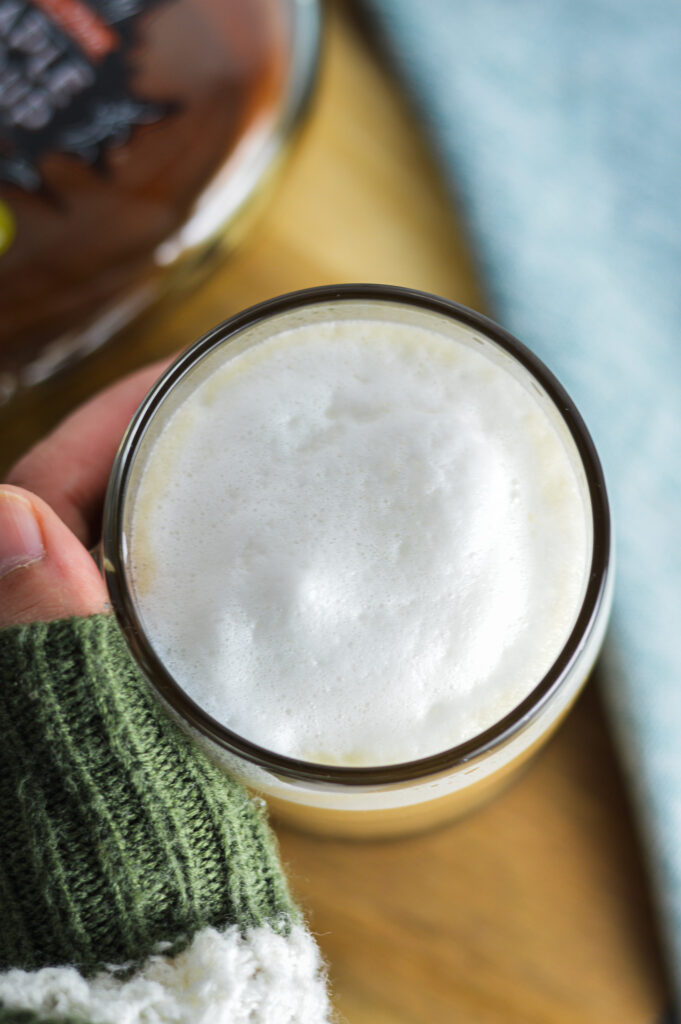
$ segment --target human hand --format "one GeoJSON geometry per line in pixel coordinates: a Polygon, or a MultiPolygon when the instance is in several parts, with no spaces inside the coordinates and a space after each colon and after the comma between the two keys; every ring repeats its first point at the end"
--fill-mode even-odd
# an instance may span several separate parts
{"type": "Polygon", "coordinates": [[[168,364],[167,360],[153,364],[119,381],[80,407],[49,435],[18,461],[0,487],[0,628],[16,624],[95,614],[109,609],[106,586],[88,549],[98,542],[103,499],[110,470],[124,430],[145,393],[168,364]]]}
{"type": "Polygon", "coordinates": [[[190,742],[162,711],[139,672],[112,617],[96,614],[108,609],[106,587],[88,550],[99,538],[102,500],[119,441],[139,402],[166,364],[159,363],[128,377],[88,402],[16,464],[0,488],[0,627],[32,623],[37,625],[3,630],[0,639],[0,816],[3,822],[0,838],[0,1021],[94,1020],[108,1022],[171,1019],[185,1024],[221,1020],[330,1024],[331,1016],[323,966],[315,943],[293,902],[259,804],[190,742]]]}

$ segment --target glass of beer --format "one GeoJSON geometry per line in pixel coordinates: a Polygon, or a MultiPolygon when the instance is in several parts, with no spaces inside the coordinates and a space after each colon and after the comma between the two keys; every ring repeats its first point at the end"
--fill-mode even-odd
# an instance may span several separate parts
{"type": "Polygon", "coordinates": [[[166,709],[219,763],[264,797],[276,816],[306,830],[354,837],[400,835],[434,826],[468,811],[506,785],[554,730],[585,683],[603,640],[612,594],[610,519],[603,475],[593,443],[574,404],[547,368],[523,345],[485,317],[441,298],[399,287],[344,285],[306,290],[259,304],[218,326],[178,358],[146,397],[125,436],[113,470],[106,501],[103,537],[104,567],[112,601],[133,653],[166,709]]]}

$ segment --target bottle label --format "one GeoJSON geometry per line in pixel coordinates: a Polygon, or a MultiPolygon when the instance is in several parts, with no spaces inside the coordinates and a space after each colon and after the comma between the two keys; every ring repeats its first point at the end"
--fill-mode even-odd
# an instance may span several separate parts
{"type": "Polygon", "coordinates": [[[0,181],[11,183],[29,192],[38,192],[43,185],[40,169],[42,159],[51,152],[69,153],[92,165],[103,162],[107,148],[125,142],[135,126],[156,122],[175,109],[177,104],[152,101],[136,95],[131,85],[134,68],[132,59],[141,15],[169,0],[0,0],[0,181]]]}

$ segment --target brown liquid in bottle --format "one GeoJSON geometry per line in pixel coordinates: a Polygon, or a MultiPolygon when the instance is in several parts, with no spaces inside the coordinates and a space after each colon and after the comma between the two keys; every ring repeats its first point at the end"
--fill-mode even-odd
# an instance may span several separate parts
{"type": "Polygon", "coordinates": [[[77,154],[63,151],[63,137],[29,162],[34,179],[28,186],[7,181],[7,158],[16,155],[16,131],[29,146],[41,133],[12,128],[11,117],[26,120],[20,91],[27,83],[0,73],[0,183],[1,212],[14,221],[13,239],[0,257],[0,291],[3,313],[0,322],[0,372],[12,373],[53,340],[79,327],[157,274],[155,250],[185,223],[197,198],[239,144],[262,119],[276,114],[285,85],[290,44],[285,5],[274,0],[0,0],[0,40],[4,41],[5,71],[8,57],[29,81],[45,82],[40,66],[50,59],[48,34],[70,47],[66,57],[51,57],[57,86],[66,89],[66,100],[58,94],[53,120],[65,125],[81,149],[77,154]],[[83,100],[97,92],[97,125],[74,104],[83,100]],[[126,5],[138,9],[133,17],[117,19],[126,5]],[[78,74],[95,84],[83,89],[78,74]],[[113,62],[113,76],[105,73],[113,62]]]}

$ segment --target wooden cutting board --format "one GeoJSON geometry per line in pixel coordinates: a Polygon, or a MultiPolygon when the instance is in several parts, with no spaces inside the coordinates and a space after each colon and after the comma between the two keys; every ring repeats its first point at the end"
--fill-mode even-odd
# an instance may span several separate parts
{"type": "MultiPolygon", "coordinates": [[[[399,842],[357,844],[318,840],[279,829],[281,850],[295,890],[329,963],[336,1007],[353,1024],[651,1024],[662,1015],[667,993],[636,836],[595,688],[591,685],[566,723],[518,784],[488,808],[453,826],[422,837],[399,842]]],[[[366,33],[340,5],[329,8],[324,68],[313,114],[279,185],[246,241],[201,288],[143,322],[123,339],[37,393],[18,399],[0,416],[2,469],[79,401],[119,374],[188,344],[215,323],[252,302],[298,287],[348,280],[398,283],[433,291],[484,310],[484,297],[476,281],[470,252],[411,113],[365,37],[366,33]]]]}

